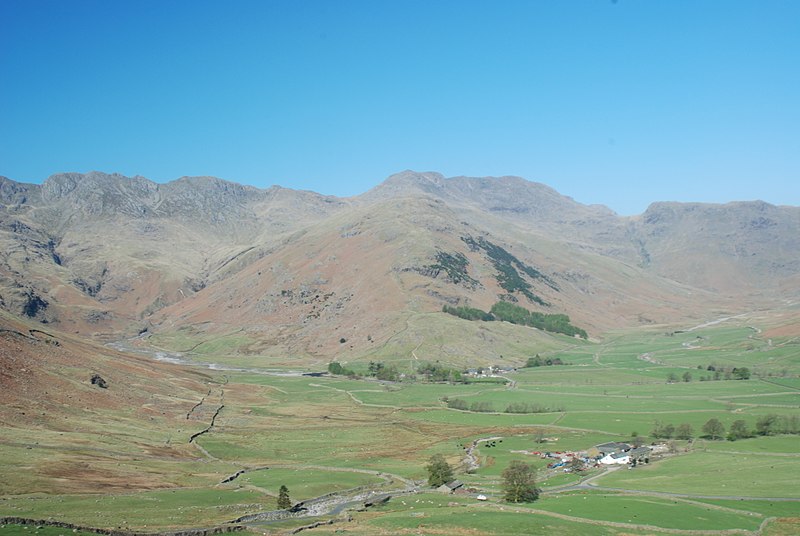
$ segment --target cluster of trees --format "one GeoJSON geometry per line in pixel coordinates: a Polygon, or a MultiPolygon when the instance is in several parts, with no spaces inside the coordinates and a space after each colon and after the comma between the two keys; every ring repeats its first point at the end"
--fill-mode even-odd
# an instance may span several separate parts
{"type": "Polygon", "coordinates": [[[473,251],[484,250],[497,272],[496,279],[501,288],[507,291],[511,297],[516,291],[525,296],[531,301],[547,307],[546,302],[532,292],[532,286],[519,274],[518,269],[531,278],[542,280],[550,287],[559,290],[551,279],[534,268],[522,262],[513,255],[503,248],[481,237],[475,238],[469,236],[461,238],[473,251]]]}
{"type": "Polygon", "coordinates": [[[417,367],[417,373],[425,376],[428,381],[439,382],[463,383],[465,380],[462,372],[459,370],[451,368],[435,363],[423,363],[417,367]]]}
{"type": "Polygon", "coordinates": [[[800,415],[784,415],[780,416],[775,414],[768,414],[760,417],[756,420],[755,427],[755,434],[760,435],[791,434],[800,434],[800,415]]]}
{"type": "Polygon", "coordinates": [[[718,419],[713,418],[706,422],[703,427],[703,433],[710,439],[717,440],[725,438],[731,441],[753,437],[758,435],[765,436],[779,434],[800,434],[800,416],[795,415],[791,416],[779,416],[775,414],[768,414],[760,417],[756,420],[755,428],[751,430],[745,421],[740,419],[733,422],[730,426],[726,435],[724,426],[718,419]]]}
{"type": "Polygon", "coordinates": [[[544,306],[550,305],[540,297],[532,292],[532,286],[520,276],[519,272],[515,269],[513,265],[504,263],[494,263],[497,272],[496,279],[501,288],[505,289],[512,297],[514,292],[519,292],[525,296],[531,301],[544,306]]]}
{"type": "MultiPolygon", "coordinates": [[[[710,364],[704,369],[712,374],[701,376],[699,381],[737,380],[746,380],[751,378],[751,371],[746,367],[727,367],[710,364]]],[[[702,369],[702,365],[697,367],[702,369]]]]}
{"type": "Polygon", "coordinates": [[[342,366],[339,362],[332,362],[328,364],[328,372],[335,375],[340,375],[347,376],[351,378],[359,377],[357,373],[351,369],[346,368],[342,366]]]}
{"type": "Polygon", "coordinates": [[[691,382],[693,378],[691,372],[687,371],[682,374],[680,379],[676,373],[672,372],[667,375],[667,383],[677,383],[679,380],[685,382],[691,382]]]}
{"type": "Polygon", "coordinates": [[[731,441],[758,436],[766,436],[780,434],[800,434],[800,415],[787,415],[767,414],[761,416],[756,420],[754,429],[750,429],[744,420],[737,420],[732,423],[726,434],[725,426],[716,418],[709,419],[702,427],[704,437],[714,440],[719,440],[726,438],[731,441]]]}
{"type": "Polygon", "coordinates": [[[464,306],[455,307],[447,305],[443,305],[443,312],[453,315],[466,320],[475,321],[492,321],[495,319],[493,315],[480,309],[464,306]]]}
{"type": "Polygon", "coordinates": [[[672,424],[663,423],[657,419],[651,432],[651,437],[658,439],[677,439],[688,440],[693,438],[693,429],[691,425],[687,423],[680,424],[676,427],[672,424]]]}
{"type": "Polygon", "coordinates": [[[461,253],[450,254],[445,252],[439,251],[436,255],[436,264],[430,265],[427,269],[437,275],[439,271],[444,271],[452,282],[456,284],[463,283],[467,286],[474,288],[480,284],[478,281],[468,275],[467,270],[469,263],[468,259],[461,253]]]}
{"type": "Polygon", "coordinates": [[[480,412],[494,412],[492,405],[488,402],[483,401],[481,402],[475,401],[470,404],[463,399],[443,397],[443,400],[446,404],[448,408],[465,411],[480,412]]]}
{"type": "Polygon", "coordinates": [[[396,367],[392,365],[384,365],[383,363],[370,361],[368,367],[368,376],[375,377],[380,380],[389,381],[398,381],[400,377],[400,374],[396,367]]]}
{"type": "MultiPolygon", "coordinates": [[[[495,411],[491,403],[484,401],[475,401],[470,404],[466,401],[462,399],[445,397],[441,400],[445,402],[448,408],[465,411],[480,412],[493,412],[495,411]]],[[[526,414],[556,412],[564,412],[564,407],[552,408],[540,404],[524,402],[516,402],[508,405],[504,411],[505,413],[522,414],[526,414]]]]}
{"type": "Polygon", "coordinates": [[[565,411],[564,407],[560,406],[551,408],[540,404],[521,402],[516,402],[508,405],[504,411],[506,413],[525,414],[538,413],[561,412],[565,411]]]}
{"type": "MultiPolygon", "coordinates": [[[[535,469],[532,465],[516,460],[512,460],[502,473],[503,500],[514,503],[532,502],[539,498],[540,490],[536,487],[535,476],[535,469]]],[[[428,475],[428,484],[434,488],[450,482],[454,479],[454,471],[441,454],[435,454],[430,458],[426,468],[428,475]]]]}
{"type": "Polygon", "coordinates": [[[506,302],[497,302],[492,307],[490,312],[498,320],[526,326],[534,327],[541,330],[573,336],[577,335],[585,339],[588,338],[586,331],[571,324],[568,316],[564,314],[547,314],[538,312],[530,311],[520,306],[506,302]]]}
{"type": "MultiPolygon", "coordinates": [[[[444,366],[437,363],[423,363],[418,366],[415,374],[410,374],[405,378],[410,381],[416,380],[420,374],[426,381],[437,382],[465,383],[466,379],[460,370],[444,366]]],[[[386,381],[398,381],[402,378],[399,370],[393,365],[387,365],[381,362],[370,361],[367,368],[367,376],[386,381]]],[[[362,377],[359,373],[349,368],[344,367],[340,362],[330,362],[327,367],[330,374],[337,375],[346,376],[352,379],[357,379],[362,377]]]]}
{"type": "Polygon", "coordinates": [[[480,309],[464,306],[455,307],[447,305],[443,305],[443,312],[471,321],[506,321],[511,323],[533,327],[546,331],[573,336],[577,335],[585,339],[588,337],[587,333],[582,329],[572,325],[568,316],[564,314],[548,314],[532,311],[511,303],[502,301],[494,304],[489,313],[480,309]]]}
{"type": "Polygon", "coordinates": [[[535,356],[527,359],[525,366],[526,368],[545,366],[562,365],[566,364],[559,358],[548,358],[542,359],[537,353],[535,356]]]}
{"type": "MultiPolygon", "coordinates": [[[[700,376],[700,381],[736,380],[746,380],[751,378],[751,371],[746,367],[718,368],[710,364],[706,370],[713,372],[713,374],[700,376]]],[[[675,383],[679,381],[687,382],[691,382],[693,378],[691,371],[685,371],[679,378],[677,374],[672,372],[667,375],[667,383],[675,383]]],[[[702,366],[697,367],[702,370],[702,366]]]]}
{"type": "Polygon", "coordinates": [[[749,379],[754,376],[759,378],[770,377],[786,377],[790,375],[789,368],[784,368],[778,371],[774,370],[762,370],[756,369],[752,370],[746,367],[734,367],[721,365],[712,363],[706,366],[697,365],[697,369],[701,371],[706,371],[711,374],[700,376],[700,381],[730,380],[749,379]]]}

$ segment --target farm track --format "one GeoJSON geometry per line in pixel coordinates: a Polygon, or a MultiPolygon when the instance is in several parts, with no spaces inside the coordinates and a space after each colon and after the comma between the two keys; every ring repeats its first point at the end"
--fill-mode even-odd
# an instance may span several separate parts
{"type": "Polygon", "coordinates": [[[698,329],[701,329],[715,325],[731,320],[747,316],[753,313],[743,313],[738,315],[726,317],[703,323],[690,328],[683,331],[690,333],[698,329]]]}

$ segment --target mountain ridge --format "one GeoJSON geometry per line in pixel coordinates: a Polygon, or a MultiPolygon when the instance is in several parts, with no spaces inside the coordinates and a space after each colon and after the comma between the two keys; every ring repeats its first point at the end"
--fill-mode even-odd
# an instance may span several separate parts
{"type": "Polygon", "coordinates": [[[447,178],[438,173],[405,170],[359,196],[341,198],[274,186],[264,190],[211,177],[184,177],[161,185],[145,178],[101,173],[52,175],[42,185],[19,183],[0,177],[0,308],[91,335],[114,338],[144,330],[163,332],[185,329],[206,335],[244,326],[250,331],[244,346],[263,352],[272,347],[296,356],[333,355],[343,350],[337,340],[356,338],[352,355],[364,355],[410,318],[440,311],[443,305],[476,305],[488,310],[497,299],[517,302],[536,311],[566,313],[595,335],[612,328],[651,322],[670,323],[707,312],[773,304],[794,295],[800,278],[800,208],[772,205],[759,201],[722,204],[655,202],[640,216],[620,216],[603,205],[584,205],[543,184],[517,177],[447,178]],[[441,265],[458,258],[464,278],[441,265]],[[531,275],[539,273],[554,283],[548,287],[531,275]]]}

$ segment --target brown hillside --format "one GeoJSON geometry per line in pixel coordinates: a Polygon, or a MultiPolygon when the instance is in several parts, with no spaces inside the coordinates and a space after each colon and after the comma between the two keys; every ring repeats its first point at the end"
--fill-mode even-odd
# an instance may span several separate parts
{"type": "MultiPolygon", "coordinates": [[[[208,177],[184,178],[161,186],[143,178],[98,173],[53,175],[41,187],[0,179],[0,308],[58,329],[111,340],[148,330],[176,349],[188,349],[214,335],[226,349],[251,355],[328,358],[344,351],[363,356],[373,351],[408,353],[421,338],[432,339],[418,330],[453,330],[437,316],[415,328],[414,317],[439,313],[444,305],[467,305],[487,310],[498,300],[514,301],[531,310],[568,315],[594,337],[609,329],[641,324],[691,321],[715,314],[781,306],[784,299],[797,299],[800,279],[800,209],[757,202],[720,205],[655,203],[641,216],[624,219],[603,206],[584,206],[544,185],[516,177],[447,179],[438,174],[404,171],[359,197],[342,199],[277,187],[261,190],[208,177]]],[[[464,352],[491,352],[490,342],[477,342],[464,352]]],[[[462,338],[478,337],[477,324],[462,338]]]]}
{"type": "Polygon", "coordinates": [[[196,459],[201,455],[187,443],[189,436],[207,426],[206,422],[186,418],[187,413],[216,385],[210,377],[196,371],[124,354],[75,339],[56,331],[46,331],[11,318],[4,312],[0,317],[0,422],[4,429],[0,450],[9,453],[27,452],[23,475],[5,472],[0,489],[4,494],[21,493],[15,486],[22,481],[26,493],[80,492],[85,493],[166,487],[173,486],[168,477],[126,470],[127,462],[149,458],[158,462],[196,459]],[[102,378],[105,388],[91,381],[93,377],[102,378]]]}

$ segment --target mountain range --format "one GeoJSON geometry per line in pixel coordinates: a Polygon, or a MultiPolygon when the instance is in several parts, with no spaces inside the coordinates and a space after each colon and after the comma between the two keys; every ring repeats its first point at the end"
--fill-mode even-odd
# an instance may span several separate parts
{"type": "Polygon", "coordinates": [[[723,204],[655,202],[641,215],[623,218],[604,206],[581,204],[547,186],[517,177],[468,178],[404,171],[357,197],[340,198],[278,187],[260,189],[209,177],[186,177],[164,184],[102,172],[56,174],[37,186],[0,177],[0,309],[82,336],[108,341],[145,334],[171,350],[221,349],[235,357],[281,364],[325,362],[335,356],[357,359],[377,355],[411,355],[424,344],[427,357],[464,356],[489,361],[544,344],[551,335],[529,328],[467,321],[441,312],[444,306],[488,309],[501,300],[544,314],[564,314],[595,339],[612,330],[646,324],[680,325],[713,316],[784,307],[800,298],[800,208],[754,201],[723,204]]]}

